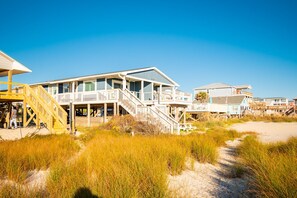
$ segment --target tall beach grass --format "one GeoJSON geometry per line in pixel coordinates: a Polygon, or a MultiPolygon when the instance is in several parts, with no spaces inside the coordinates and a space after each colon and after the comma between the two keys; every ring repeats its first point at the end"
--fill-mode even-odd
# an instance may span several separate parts
{"type": "Polygon", "coordinates": [[[42,169],[46,169],[55,163],[67,160],[76,152],[77,152],[79,148],[71,137],[67,135],[61,135],[57,136],[52,135],[48,136],[39,136],[32,138],[25,138],[20,140],[14,141],[6,141],[0,142],[0,179],[6,178],[18,182],[22,182],[26,177],[28,171],[37,169],[38,170],[42,169]]]}
{"type": "Polygon", "coordinates": [[[47,185],[47,190],[51,197],[61,196],[66,197],[72,197],[79,192],[79,189],[85,188],[96,195],[104,197],[167,197],[169,192],[167,190],[167,175],[170,174],[174,175],[179,174],[185,169],[185,162],[187,158],[194,158],[201,162],[215,163],[217,158],[217,149],[218,145],[214,138],[206,135],[174,136],[169,136],[165,135],[159,136],[133,136],[115,134],[99,133],[92,140],[88,142],[85,152],[78,158],[76,162],[68,166],[61,164],[54,167],[51,172],[47,185]]]}
{"type": "Polygon", "coordinates": [[[263,197],[297,197],[297,138],[292,138],[288,140],[288,142],[284,143],[264,144],[260,142],[254,137],[246,137],[240,149],[240,155],[244,160],[245,165],[250,168],[253,176],[253,186],[258,196],[263,197]]]}

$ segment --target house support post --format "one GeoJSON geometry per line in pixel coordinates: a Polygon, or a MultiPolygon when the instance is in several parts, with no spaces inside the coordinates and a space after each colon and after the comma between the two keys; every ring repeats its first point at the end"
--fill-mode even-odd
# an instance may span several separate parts
{"type": "Polygon", "coordinates": [[[38,129],[42,128],[40,126],[40,117],[39,113],[36,113],[36,128],[38,129]]]}
{"type": "Polygon", "coordinates": [[[116,116],[117,114],[117,106],[115,102],[113,105],[113,116],[116,116]]]}
{"type": "MultiPolygon", "coordinates": [[[[26,125],[27,121],[27,102],[25,97],[24,96],[23,105],[23,121],[22,119],[23,123],[23,127],[27,127],[27,123],[26,125]]],[[[25,94],[25,89],[24,92],[25,94]]]]}
{"type": "Polygon", "coordinates": [[[12,103],[10,102],[9,101],[7,106],[8,108],[8,113],[6,117],[7,128],[10,128],[11,127],[10,123],[11,117],[12,107],[12,103]]]}
{"type": "Polygon", "coordinates": [[[116,115],[118,115],[119,117],[120,113],[120,106],[118,102],[116,105],[117,106],[116,111],[117,109],[116,115]]]}
{"type": "Polygon", "coordinates": [[[90,104],[87,104],[87,126],[90,127],[91,125],[90,111],[90,104]]]}
{"type": "Polygon", "coordinates": [[[106,123],[107,119],[106,120],[107,116],[107,103],[104,103],[104,113],[103,122],[106,123]]]}
{"type": "Polygon", "coordinates": [[[179,119],[179,117],[178,112],[179,114],[178,110],[177,106],[176,108],[175,106],[175,119],[178,123],[179,119]]]}
{"type": "Polygon", "coordinates": [[[184,117],[183,123],[186,124],[186,108],[183,108],[183,112],[184,116],[183,119],[184,117]]]}

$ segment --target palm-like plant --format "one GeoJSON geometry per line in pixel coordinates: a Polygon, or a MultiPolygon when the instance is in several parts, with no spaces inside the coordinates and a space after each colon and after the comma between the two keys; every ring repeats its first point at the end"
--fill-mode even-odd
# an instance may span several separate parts
{"type": "Polygon", "coordinates": [[[205,92],[200,92],[196,94],[195,97],[196,100],[202,102],[200,103],[204,103],[208,101],[209,97],[207,93],[205,92]]]}

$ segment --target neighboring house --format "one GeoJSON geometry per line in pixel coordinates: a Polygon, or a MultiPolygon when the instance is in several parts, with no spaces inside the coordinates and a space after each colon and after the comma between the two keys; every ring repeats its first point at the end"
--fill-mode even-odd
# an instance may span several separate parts
{"type": "Polygon", "coordinates": [[[264,98],[254,98],[252,104],[252,108],[256,113],[258,110],[258,113],[271,115],[272,114],[284,114],[289,108],[289,101],[287,98],[283,97],[268,97],[264,98]]]}
{"type": "Polygon", "coordinates": [[[69,107],[70,102],[74,105],[74,109],[79,110],[88,115],[88,124],[90,127],[90,115],[102,115],[105,122],[107,113],[115,115],[130,113],[134,116],[147,112],[155,117],[162,122],[168,125],[174,125],[167,123],[173,123],[171,113],[175,119],[174,126],[178,123],[178,119],[185,109],[192,101],[192,95],[178,90],[179,85],[165,74],[155,67],[144,68],[121,71],[106,73],[84,76],[76,77],[38,83],[35,85],[42,85],[57,101],[61,105],[66,109],[69,107]]]}
{"type": "Polygon", "coordinates": [[[233,96],[242,95],[250,98],[254,97],[252,93],[247,91],[247,90],[252,89],[251,85],[242,85],[234,86],[223,83],[214,83],[206,85],[194,89],[194,93],[195,95],[199,93],[200,92],[205,92],[207,93],[209,97],[231,96],[233,96]]]}
{"type": "Polygon", "coordinates": [[[295,103],[295,106],[297,106],[297,97],[293,99],[295,103]]]}
{"type": "Polygon", "coordinates": [[[187,109],[187,113],[188,112],[192,114],[197,114],[201,112],[205,112],[225,114],[232,116],[235,115],[241,115],[249,111],[249,104],[252,99],[253,95],[251,92],[245,91],[252,88],[250,85],[244,85],[234,86],[223,83],[214,83],[208,85],[202,86],[194,89],[195,96],[201,92],[207,93],[208,98],[207,102],[203,102],[195,100],[193,101],[193,105],[187,109]]]}
{"type": "Polygon", "coordinates": [[[263,102],[265,102],[268,107],[279,106],[288,106],[288,102],[289,103],[287,98],[283,97],[269,97],[267,98],[262,98],[263,102]]]}

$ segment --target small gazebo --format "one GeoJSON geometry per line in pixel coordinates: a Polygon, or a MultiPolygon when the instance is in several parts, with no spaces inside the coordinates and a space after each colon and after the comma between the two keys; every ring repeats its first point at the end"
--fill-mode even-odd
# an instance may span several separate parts
{"type": "Polygon", "coordinates": [[[0,51],[0,77],[4,77],[6,76],[8,77],[8,81],[5,83],[6,82],[1,82],[1,84],[7,84],[7,92],[11,94],[13,82],[12,81],[12,77],[13,75],[25,73],[32,72],[32,71],[19,62],[12,58],[6,54],[4,52],[0,51]]]}

